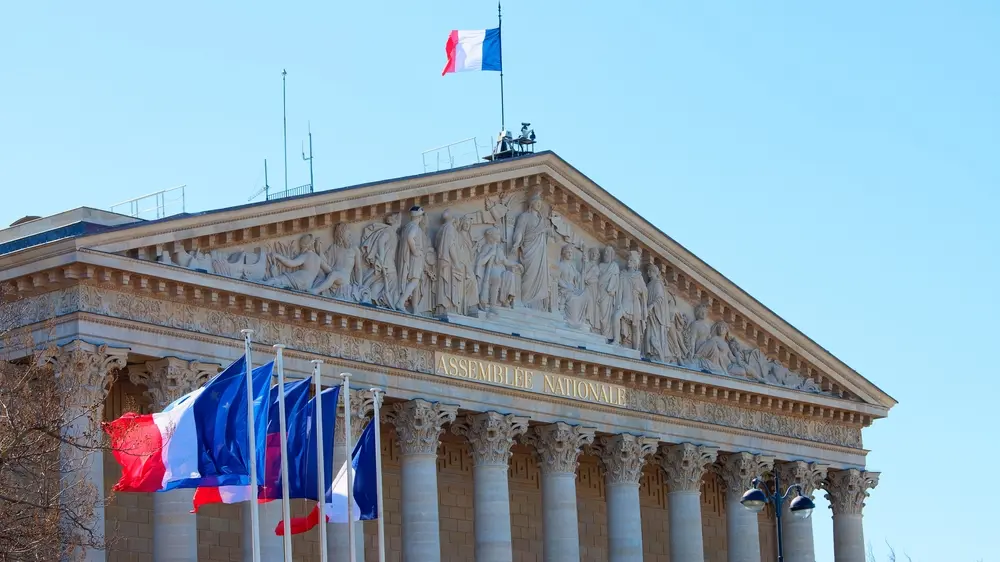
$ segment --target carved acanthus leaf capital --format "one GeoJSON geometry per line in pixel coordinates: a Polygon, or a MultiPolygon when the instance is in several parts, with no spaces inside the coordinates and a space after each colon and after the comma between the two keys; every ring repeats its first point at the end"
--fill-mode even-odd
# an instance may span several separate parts
{"type": "Polygon", "coordinates": [[[855,469],[831,470],[821,485],[827,492],[825,497],[829,500],[830,506],[835,516],[842,514],[861,514],[865,503],[865,499],[870,495],[868,490],[875,488],[879,481],[880,472],[871,472],[855,469]]]}
{"type": "Polygon", "coordinates": [[[129,367],[129,380],[134,384],[147,387],[144,395],[148,397],[154,410],[159,411],[180,397],[198,388],[219,372],[221,365],[194,361],[188,361],[172,357],[147,362],[142,366],[135,365],[129,367]]]}
{"type": "Polygon", "coordinates": [[[775,463],[774,470],[779,478],[783,488],[796,484],[802,488],[802,494],[813,498],[813,494],[827,476],[827,466],[819,463],[812,463],[799,460],[800,461],[780,462],[775,463]]]}
{"type": "MultiPolygon", "coordinates": [[[[351,431],[352,443],[356,443],[367,426],[369,416],[374,410],[374,394],[369,390],[352,390],[350,392],[350,405],[352,413],[351,422],[351,431]]],[[[341,445],[346,444],[346,430],[344,401],[341,397],[338,401],[337,412],[337,421],[335,427],[335,443],[341,445]]]]}
{"type": "Polygon", "coordinates": [[[658,460],[665,473],[668,486],[671,492],[684,491],[700,491],[703,476],[707,467],[717,459],[718,447],[682,443],[680,444],[663,445],[658,456],[658,460]]]}
{"type": "Polygon", "coordinates": [[[595,429],[569,425],[563,422],[558,422],[550,424],[535,426],[525,434],[522,441],[533,446],[539,460],[542,473],[575,473],[578,465],[578,456],[584,446],[592,443],[594,439],[595,429]]]}
{"type": "Polygon", "coordinates": [[[112,348],[105,344],[97,345],[78,340],[74,340],[60,347],[50,347],[35,354],[35,361],[40,366],[51,365],[60,384],[60,388],[66,390],[64,398],[71,404],[88,407],[103,401],[114,379],[114,373],[125,367],[129,349],[125,348],[112,348]]]}
{"type": "Polygon", "coordinates": [[[496,465],[507,466],[511,456],[511,447],[515,437],[522,434],[527,430],[529,418],[511,414],[505,415],[492,411],[469,416],[452,425],[451,429],[454,434],[464,436],[469,440],[471,447],[471,455],[476,466],[487,465],[496,465]]]}
{"type": "Polygon", "coordinates": [[[407,402],[393,404],[385,413],[386,420],[394,425],[396,431],[398,443],[403,456],[414,455],[435,455],[439,444],[439,438],[445,423],[449,423],[455,420],[458,406],[432,403],[422,399],[415,399],[407,402]]]}
{"type": "Polygon", "coordinates": [[[647,457],[656,451],[658,442],[656,439],[626,434],[620,434],[611,436],[601,436],[590,449],[601,459],[604,469],[608,484],[631,484],[638,485],[647,457]]]}
{"type": "Polygon", "coordinates": [[[720,454],[717,463],[712,466],[713,471],[721,477],[726,486],[726,493],[737,498],[749,489],[754,478],[761,477],[772,470],[774,461],[773,457],[745,452],[720,454]]]}

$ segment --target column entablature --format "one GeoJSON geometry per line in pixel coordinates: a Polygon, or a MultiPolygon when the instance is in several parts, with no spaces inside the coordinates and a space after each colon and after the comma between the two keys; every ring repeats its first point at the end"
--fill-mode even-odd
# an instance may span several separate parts
{"type": "MultiPolygon", "coordinates": [[[[233,279],[225,279],[221,285],[232,285],[228,290],[197,285],[194,281],[218,284],[218,278],[205,279],[203,274],[181,269],[179,277],[194,276],[189,282],[112,268],[75,264],[61,269],[71,270],[74,283],[87,287],[131,293],[138,296],[231,313],[294,326],[395,342],[401,345],[464,355],[516,367],[538,369],[588,380],[601,381],[652,392],[735,406],[859,429],[870,425],[877,416],[876,408],[862,403],[798,392],[717,375],[708,375],[670,365],[607,356],[578,349],[564,349],[561,345],[509,337],[505,334],[446,325],[423,318],[379,309],[374,315],[369,307],[274,289],[233,279]],[[260,295],[274,291],[274,299],[260,295]]],[[[164,265],[147,264],[162,273],[164,265]]]]}

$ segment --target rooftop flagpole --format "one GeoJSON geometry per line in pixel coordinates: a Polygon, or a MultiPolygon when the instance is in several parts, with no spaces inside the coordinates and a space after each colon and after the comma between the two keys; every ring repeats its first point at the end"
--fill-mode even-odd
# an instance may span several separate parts
{"type": "Polygon", "coordinates": [[[502,57],[502,21],[501,2],[498,0],[498,28],[500,43],[501,62],[500,75],[501,110],[501,118],[502,124],[501,137],[506,133],[505,123],[504,100],[503,66],[502,57]]]}
{"type": "Polygon", "coordinates": [[[282,75],[283,112],[283,135],[284,157],[284,186],[285,194],[287,197],[288,187],[287,137],[287,122],[286,99],[286,78],[287,72],[283,68],[282,75]]]}

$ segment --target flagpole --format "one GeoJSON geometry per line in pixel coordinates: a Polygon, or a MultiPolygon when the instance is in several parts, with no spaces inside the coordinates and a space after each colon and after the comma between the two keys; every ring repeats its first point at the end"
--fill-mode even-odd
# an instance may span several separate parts
{"type": "Polygon", "coordinates": [[[350,562],[356,562],[356,553],[355,536],[353,523],[353,449],[351,427],[350,384],[351,373],[343,373],[340,375],[343,379],[343,388],[342,393],[344,397],[345,423],[345,433],[347,457],[346,471],[347,479],[347,519],[350,555],[349,558],[350,562]]]}
{"type": "Polygon", "coordinates": [[[384,524],[382,470],[380,426],[380,409],[383,391],[379,388],[372,388],[373,398],[373,416],[374,432],[376,461],[377,505],[378,542],[379,562],[385,562],[385,539],[384,524]]]}
{"type": "Polygon", "coordinates": [[[285,379],[283,369],[283,351],[286,346],[282,344],[277,344],[273,346],[276,354],[275,366],[277,371],[278,381],[278,399],[280,440],[282,500],[282,511],[284,531],[283,539],[284,547],[284,562],[292,562],[291,520],[290,501],[289,495],[290,491],[287,443],[287,432],[285,394],[285,379]]]}
{"type": "Polygon", "coordinates": [[[323,360],[312,360],[316,402],[315,408],[317,449],[318,479],[318,487],[320,514],[319,530],[320,546],[320,562],[328,562],[327,541],[327,528],[325,516],[325,498],[326,494],[325,477],[325,458],[323,428],[322,394],[321,368],[323,360]]]}
{"type": "Polygon", "coordinates": [[[502,125],[501,136],[505,135],[506,131],[505,124],[504,99],[503,67],[502,56],[502,21],[501,2],[498,0],[498,33],[500,37],[501,66],[500,73],[501,107],[501,115],[502,125]]]}
{"type": "Polygon", "coordinates": [[[244,329],[240,331],[244,335],[245,353],[245,364],[247,388],[249,456],[249,469],[251,500],[250,506],[251,514],[252,558],[253,562],[261,562],[260,555],[260,539],[258,493],[257,462],[254,410],[254,399],[252,373],[251,337],[255,331],[248,329],[244,329]]]}

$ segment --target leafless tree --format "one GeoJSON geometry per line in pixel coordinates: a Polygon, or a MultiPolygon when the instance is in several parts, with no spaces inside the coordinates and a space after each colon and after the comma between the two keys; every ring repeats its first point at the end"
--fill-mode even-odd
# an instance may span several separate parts
{"type": "Polygon", "coordinates": [[[86,469],[91,462],[102,462],[102,452],[108,445],[99,424],[104,408],[102,394],[82,391],[86,381],[71,380],[72,374],[60,373],[58,380],[50,368],[40,365],[36,358],[52,350],[43,339],[21,330],[19,325],[29,304],[23,300],[9,298],[13,293],[8,287],[0,289],[0,323],[0,562],[75,560],[82,556],[86,548],[107,548],[105,537],[92,524],[98,509],[106,503],[89,480],[86,469]]]}

